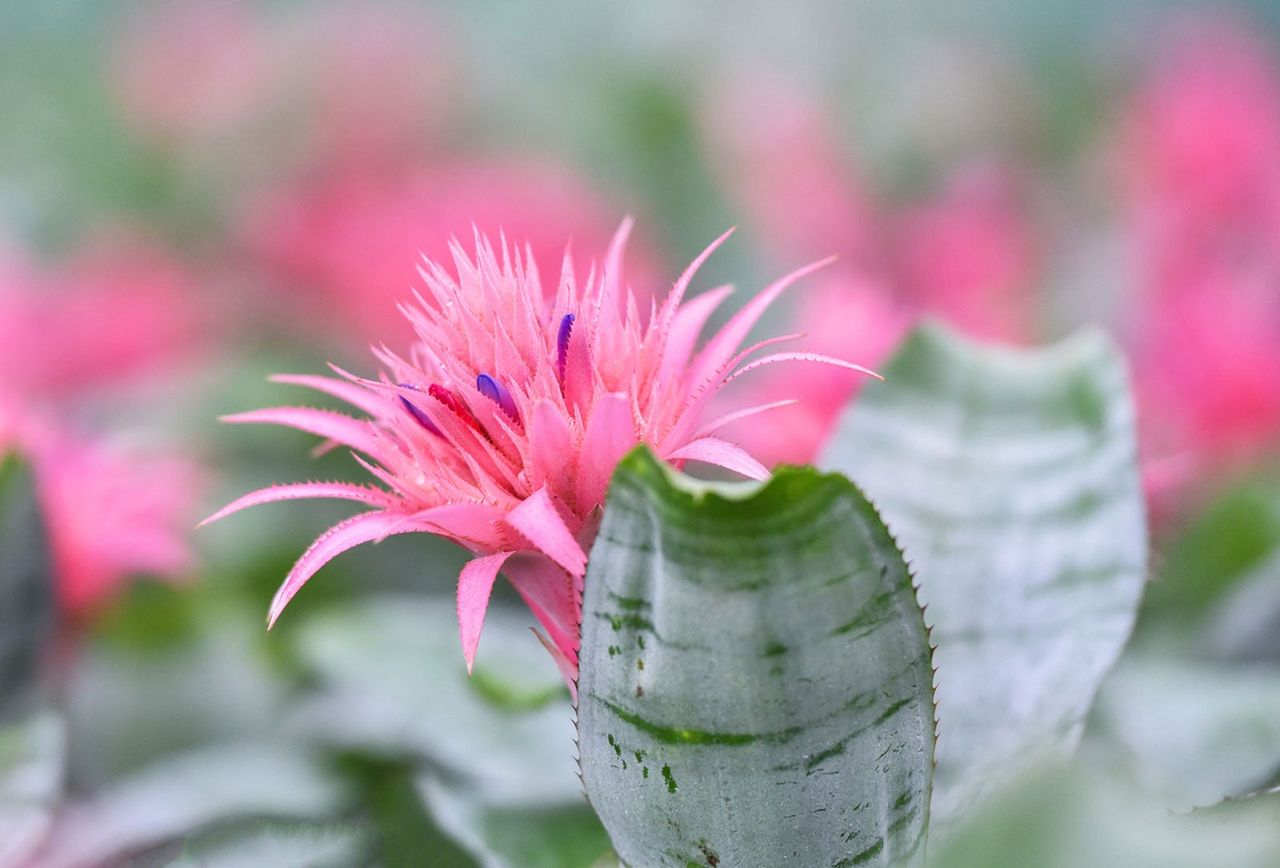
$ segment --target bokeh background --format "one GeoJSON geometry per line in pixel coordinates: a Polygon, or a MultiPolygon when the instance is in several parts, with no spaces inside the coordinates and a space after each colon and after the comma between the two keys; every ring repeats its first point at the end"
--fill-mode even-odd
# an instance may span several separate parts
{"type": "MultiPolygon", "coordinates": [[[[980,338],[1035,346],[1089,325],[1107,330],[1130,357],[1154,540],[1153,578],[1133,648],[1093,726],[1097,750],[1179,807],[1280,781],[1280,182],[1280,7],[1270,3],[793,2],[774,4],[456,2],[16,2],[0,7],[0,447],[32,481],[39,523],[7,530],[0,561],[50,557],[48,594],[4,591],[0,607],[0,864],[590,864],[607,843],[577,793],[568,700],[514,605],[487,626],[475,680],[465,681],[449,604],[461,553],[413,534],[347,554],[322,571],[270,635],[262,625],[269,597],[297,554],[344,510],[300,501],[195,529],[222,502],[266,482],[360,477],[342,452],[315,455],[305,434],[218,425],[218,415],[302,399],[267,375],[321,371],[326,361],[371,373],[370,343],[402,347],[410,336],[394,305],[413,285],[418,254],[440,259],[474,228],[531,244],[544,277],[557,272],[566,249],[584,271],[626,214],[639,221],[628,262],[630,283],[661,294],[685,263],[731,224],[740,231],[701,273],[699,289],[729,281],[748,291],[808,260],[839,256],[781,306],[769,328],[804,331],[811,348],[874,366],[918,318],[935,315],[980,338]]],[[[842,372],[788,371],[740,387],[804,403],[731,434],[766,462],[810,460],[858,384],[842,372]]]]}

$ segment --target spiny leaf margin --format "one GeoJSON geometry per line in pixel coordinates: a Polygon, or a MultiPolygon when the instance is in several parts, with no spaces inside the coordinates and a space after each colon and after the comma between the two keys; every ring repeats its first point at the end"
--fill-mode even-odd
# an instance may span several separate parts
{"type": "Polygon", "coordinates": [[[874,507],[846,477],[805,468],[782,468],[766,483],[708,483],[691,479],[640,449],[626,457],[615,472],[601,528],[588,563],[578,715],[580,763],[584,789],[604,822],[623,861],[635,865],[772,865],[799,857],[835,866],[904,864],[923,856],[933,759],[934,717],[931,645],[907,566],[874,507]]]}

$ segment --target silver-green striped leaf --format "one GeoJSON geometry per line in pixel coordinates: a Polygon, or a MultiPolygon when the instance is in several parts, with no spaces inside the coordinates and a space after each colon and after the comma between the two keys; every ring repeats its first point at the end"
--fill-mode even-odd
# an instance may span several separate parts
{"type": "Polygon", "coordinates": [[[786,468],[765,484],[706,484],[692,481],[638,449],[615,472],[599,536],[591,552],[585,590],[578,714],[581,771],[585,789],[624,863],[636,866],[906,865],[922,855],[928,817],[934,734],[930,645],[907,568],[874,508],[845,477],[786,468]]]}
{"type": "Polygon", "coordinates": [[[825,455],[824,465],[851,475],[878,505],[916,573],[937,649],[939,750],[933,815],[942,823],[1024,765],[1073,750],[1101,679],[1116,659],[1131,630],[1144,579],[1147,556],[1143,502],[1136,459],[1134,416],[1123,361],[1106,338],[1090,331],[1040,351],[996,348],[969,342],[938,326],[924,326],[911,334],[884,370],[885,382],[869,385],[842,421],[825,455]]]}
{"type": "Polygon", "coordinates": [[[0,452],[0,723],[22,718],[35,711],[38,691],[38,662],[52,635],[55,618],[52,561],[44,522],[38,505],[31,468],[15,456],[0,452]]]}

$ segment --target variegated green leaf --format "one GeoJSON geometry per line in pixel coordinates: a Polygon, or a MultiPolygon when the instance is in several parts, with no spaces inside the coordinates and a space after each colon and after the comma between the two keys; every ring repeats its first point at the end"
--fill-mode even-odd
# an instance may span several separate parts
{"type": "Polygon", "coordinates": [[[37,688],[38,661],[53,627],[55,617],[52,564],[43,521],[39,510],[31,469],[16,457],[0,452],[0,719],[24,716],[33,711],[37,688]]]}
{"type": "Polygon", "coordinates": [[[934,736],[930,647],[903,558],[870,504],[846,478],[800,469],[785,469],[766,484],[701,484],[670,470],[641,449],[622,461],[615,475],[586,578],[579,691],[579,746],[583,783],[623,862],[636,866],[902,865],[922,855],[927,823],[934,736]]]}
{"type": "Polygon", "coordinates": [[[19,722],[0,726],[0,866],[24,866],[45,840],[53,824],[56,807],[63,794],[66,750],[65,724],[61,717],[49,710],[42,710],[19,722]]]}
{"type": "Polygon", "coordinates": [[[939,749],[934,815],[943,822],[1025,765],[1073,750],[1100,682],[1117,657],[1132,628],[1146,569],[1145,516],[1135,454],[1134,417],[1123,362],[1110,343],[1098,333],[1084,333],[1048,349],[1027,351],[981,346],[935,326],[924,326],[911,335],[884,370],[885,382],[869,385],[844,418],[825,456],[825,465],[851,475],[877,503],[916,572],[937,646],[939,749]]]}

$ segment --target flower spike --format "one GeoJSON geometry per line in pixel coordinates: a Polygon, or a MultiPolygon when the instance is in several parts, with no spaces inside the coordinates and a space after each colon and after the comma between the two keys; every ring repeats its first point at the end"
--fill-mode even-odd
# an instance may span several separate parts
{"type": "Polygon", "coordinates": [[[544,292],[529,256],[503,242],[496,248],[478,234],[473,257],[452,244],[453,270],[425,262],[415,303],[401,307],[418,335],[407,358],[380,347],[373,351],[384,368],[377,379],[363,379],[335,368],[339,378],[291,374],[273,379],[343,399],[365,415],[361,418],[307,407],[283,407],[238,414],[225,420],[291,426],[348,447],[382,487],[320,482],[275,486],[245,495],[210,517],[210,522],[250,506],[311,496],[356,501],[369,509],[323,533],[292,568],[269,608],[273,624],[293,596],[328,561],[356,545],[415,531],[449,538],[475,555],[458,576],[457,601],[461,644],[469,671],[475,659],[491,589],[499,573],[506,576],[542,626],[537,633],[573,689],[576,680],[583,578],[611,475],[621,457],[641,443],[671,462],[700,461],[757,479],[769,471],[740,447],[712,434],[728,422],[786,404],[783,400],[710,419],[701,418],[715,392],[740,375],[776,363],[807,361],[870,373],[848,362],[805,352],[776,353],[748,362],[753,353],[781,339],[740,347],[771,301],[821,263],[788,274],[746,305],[699,349],[699,333],[730,289],[722,287],[685,300],[699,266],[729,235],[719,238],[684,271],[663,303],[641,306],[623,279],[622,256],[630,221],[616,232],[603,266],[580,284],[567,263],[553,294],[544,292]]]}

